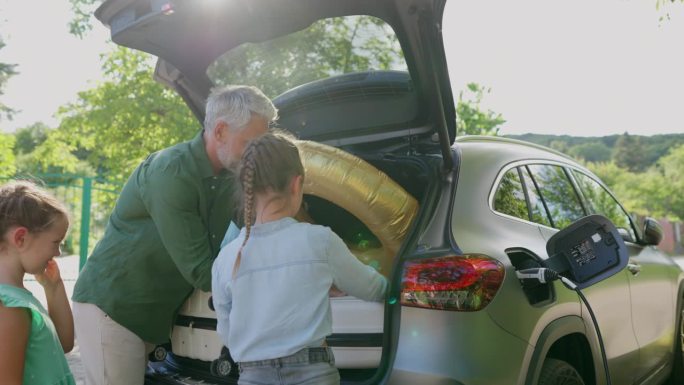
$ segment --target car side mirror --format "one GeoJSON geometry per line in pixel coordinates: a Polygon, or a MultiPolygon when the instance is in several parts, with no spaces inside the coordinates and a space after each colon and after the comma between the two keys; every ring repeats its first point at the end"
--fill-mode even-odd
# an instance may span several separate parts
{"type": "Polygon", "coordinates": [[[643,237],[643,243],[647,245],[658,245],[662,241],[663,237],[663,229],[659,222],[652,218],[648,217],[644,218],[643,237]]]}
{"type": "Polygon", "coordinates": [[[628,254],[626,246],[622,237],[610,220],[600,215],[589,215],[578,220],[552,236],[547,243],[546,247],[549,258],[544,264],[551,269],[574,282],[579,289],[590,286],[615,274],[622,270],[628,264],[628,254]]]}

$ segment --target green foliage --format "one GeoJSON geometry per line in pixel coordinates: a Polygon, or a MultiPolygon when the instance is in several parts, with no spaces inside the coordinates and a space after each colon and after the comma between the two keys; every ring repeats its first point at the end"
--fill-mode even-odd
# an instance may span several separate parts
{"type": "Polygon", "coordinates": [[[607,162],[605,163],[590,163],[586,166],[601,179],[625,208],[628,212],[640,215],[647,215],[651,214],[646,206],[647,197],[643,196],[643,175],[633,173],[623,168],[618,167],[614,162],[607,162]]]}
{"type": "Polygon", "coordinates": [[[654,197],[659,202],[653,202],[657,204],[661,214],[669,214],[681,220],[684,220],[684,145],[671,149],[669,154],[659,159],[655,171],[663,178],[659,181],[663,183],[658,186],[649,186],[659,194],[654,197]]]}
{"type": "MultiPolygon", "coordinates": [[[[18,171],[23,174],[28,174],[32,175],[48,173],[63,173],[72,174],[83,168],[78,166],[82,162],[72,153],[74,147],[65,142],[60,140],[61,136],[59,132],[55,131],[51,131],[44,142],[37,146],[34,150],[29,153],[19,155],[17,159],[18,171]]],[[[93,175],[91,173],[82,175],[93,175]]]]}
{"type": "Polygon", "coordinates": [[[0,177],[7,177],[15,174],[15,158],[13,150],[15,143],[15,139],[13,135],[0,133],[0,177]]]}
{"type": "Polygon", "coordinates": [[[498,135],[501,126],[505,121],[500,114],[490,110],[484,110],[481,105],[482,100],[486,94],[491,92],[491,88],[485,88],[475,83],[469,83],[467,86],[468,95],[464,97],[464,91],[460,92],[456,107],[457,124],[457,128],[459,135],[498,135]]]}
{"type": "Polygon", "coordinates": [[[642,172],[633,172],[620,167],[613,162],[605,163],[590,163],[586,166],[599,177],[607,185],[629,212],[645,216],[666,217],[672,220],[684,220],[684,195],[680,192],[684,191],[684,145],[671,149],[668,155],[660,159],[656,165],[642,172]]]}
{"type": "Polygon", "coordinates": [[[102,0],[68,0],[70,1],[73,13],[73,17],[69,24],[69,29],[70,33],[78,37],[83,38],[88,32],[92,30],[92,26],[94,11],[99,4],[102,3],[102,0]]]}
{"type": "Polygon", "coordinates": [[[576,158],[582,159],[588,162],[608,162],[611,158],[611,148],[600,142],[588,142],[570,148],[565,150],[559,149],[560,151],[565,152],[576,158]]]}
{"type": "Polygon", "coordinates": [[[43,123],[38,122],[32,125],[18,129],[15,133],[16,143],[14,151],[16,155],[31,153],[36,147],[44,142],[47,138],[50,128],[43,123]]]}
{"type": "Polygon", "coordinates": [[[568,144],[565,142],[561,140],[555,140],[550,142],[547,146],[558,151],[565,153],[570,153],[568,144]]]}
{"type": "Polygon", "coordinates": [[[507,137],[528,141],[550,147],[582,160],[590,162],[603,162],[610,161],[615,156],[622,158],[620,163],[623,168],[632,163],[632,168],[638,172],[646,170],[655,165],[660,158],[668,153],[670,149],[679,145],[684,145],[684,134],[669,134],[646,136],[628,135],[630,139],[624,139],[625,134],[599,137],[576,137],[564,135],[525,134],[523,135],[507,135],[507,137]],[[623,150],[617,151],[616,147],[621,139],[623,150]],[[627,145],[624,141],[633,142],[626,150],[627,145]],[[606,154],[610,155],[610,159],[605,159],[606,154]],[[614,154],[619,151],[619,156],[614,154]],[[630,148],[633,153],[628,152],[630,148]]]}
{"type": "Polygon", "coordinates": [[[77,102],[61,107],[58,113],[62,120],[59,127],[36,151],[51,164],[56,164],[67,170],[75,170],[79,160],[84,160],[100,175],[106,174],[112,180],[124,180],[139,162],[150,153],[190,138],[201,128],[182,100],[174,92],[153,81],[153,65],[149,55],[118,46],[105,60],[103,70],[108,79],[95,88],[79,93],[77,102]],[[71,154],[70,158],[63,154],[71,154]]]}
{"type": "MultiPolygon", "coordinates": [[[[0,63],[0,96],[3,95],[2,89],[3,89],[8,79],[12,76],[17,74],[15,69],[16,65],[14,64],[0,63]]],[[[11,119],[13,114],[14,110],[0,101],[0,122],[4,118],[11,119]]],[[[2,49],[5,45],[0,36],[0,49],[2,49]]]]}
{"type": "Polygon", "coordinates": [[[619,137],[614,146],[612,158],[615,163],[620,167],[626,168],[631,171],[636,172],[642,171],[645,167],[644,160],[643,146],[639,137],[629,135],[628,133],[625,133],[619,137]]]}

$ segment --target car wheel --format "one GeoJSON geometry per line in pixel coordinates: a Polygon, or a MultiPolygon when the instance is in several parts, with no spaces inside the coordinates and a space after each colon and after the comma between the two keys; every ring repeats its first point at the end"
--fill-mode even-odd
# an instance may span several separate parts
{"type": "Polygon", "coordinates": [[[681,305],[680,310],[678,325],[675,336],[673,369],[668,383],[672,385],[684,383],[684,305],[681,305]]]}
{"type": "Polygon", "coordinates": [[[543,364],[538,385],[584,385],[584,381],[576,369],[565,361],[549,358],[547,358],[543,364]]]}

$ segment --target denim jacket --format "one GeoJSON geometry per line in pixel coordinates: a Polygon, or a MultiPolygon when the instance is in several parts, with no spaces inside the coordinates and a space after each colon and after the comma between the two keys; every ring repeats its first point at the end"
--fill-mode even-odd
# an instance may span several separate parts
{"type": "Polygon", "coordinates": [[[244,240],[245,229],[221,250],[212,267],[212,297],[218,320],[217,331],[224,345],[228,347],[234,360],[240,362],[263,360],[287,356],[305,347],[321,346],[327,336],[332,333],[332,318],[328,292],[332,285],[352,296],[366,300],[380,301],[384,298],[387,288],[387,280],[371,267],[363,264],[351,253],[342,240],[328,227],[297,222],[294,218],[287,217],[282,219],[253,226],[248,240],[242,251],[241,263],[234,280],[232,274],[238,251],[244,240]]]}

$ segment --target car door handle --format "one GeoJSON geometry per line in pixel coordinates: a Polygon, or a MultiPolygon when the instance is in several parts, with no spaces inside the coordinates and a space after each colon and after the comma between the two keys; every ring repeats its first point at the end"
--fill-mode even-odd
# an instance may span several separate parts
{"type": "Polygon", "coordinates": [[[634,276],[638,275],[641,271],[641,265],[640,265],[636,263],[629,263],[627,264],[627,268],[634,276]]]}

